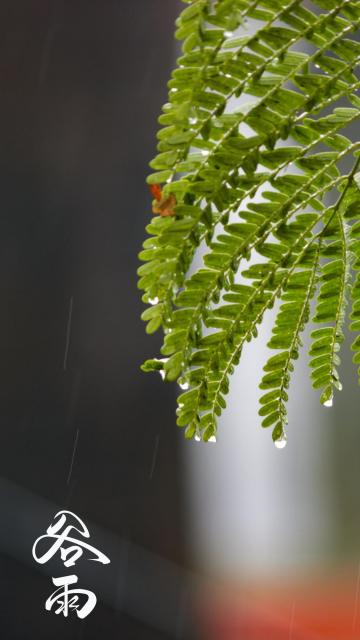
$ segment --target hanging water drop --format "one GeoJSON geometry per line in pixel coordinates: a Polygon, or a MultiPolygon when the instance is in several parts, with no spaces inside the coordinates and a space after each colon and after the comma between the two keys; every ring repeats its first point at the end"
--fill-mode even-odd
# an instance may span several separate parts
{"type": "MultiPolygon", "coordinates": [[[[159,373],[163,381],[164,379],[165,381],[166,373],[164,368],[163,368],[161,369],[159,369],[159,373]]],[[[162,359],[157,359],[157,362],[160,362],[164,364],[168,361],[169,358],[160,358],[162,359]]]]}
{"type": "Polygon", "coordinates": [[[190,386],[188,381],[184,379],[180,379],[179,382],[179,386],[182,390],[186,390],[189,389],[189,385],[190,386]]]}
{"type": "Polygon", "coordinates": [[[200,442],[201,440],[200,436],[196,434],[194,438],[194,439],[196,442],[200,442]]]}
{"type": "Polygon", "coordinates": [[[209,151],[207,150],[201,150],[201,155],[205,157],[209,155],[209,151]]]}
{"type": "Polygon", "coordinates": [[[282,449],[286,447],[287,442],[287,438],[285,433],[283,433],[278,439],[274,441],[275,447],[278,449],[282,449]]]}
{"type": "MultiPolygon", "coordinates": [[[[333,406],[334,395],[333,388],[329,385],[324,391],[320,397],[320,401],[322,405],[329,408],[333,406]]],[[[339,386],[339,382],[333,375],[334,379],[334,383],[337,387],[339,386]]]]}
{"type": "Polygon", "coordinates": [[[225,37],[228,38],[232,37],[233,36],[233,32],[229,30],[225,30],[224,33],[225,37]]]}
{"type": "Polygon", "coordinates": [[[208,441],[208,442],[212,443],[216,443],[217,441],[215,436],[214,435],[210,437],[208,441]]]}
{"type": "Polygon", "coordinates": [[[154,305],[158,304],[159,300],[159,299],[157,296],[153,298],[149,298],[148,300],[149,304],[154,306],[154,305]]]}
{"type": "Polygon", "coordinates": [[[192,125],[197,123],[198,121],[196,117],[190,117],[189,119],[189,123],[192,124],[192,125]]]}

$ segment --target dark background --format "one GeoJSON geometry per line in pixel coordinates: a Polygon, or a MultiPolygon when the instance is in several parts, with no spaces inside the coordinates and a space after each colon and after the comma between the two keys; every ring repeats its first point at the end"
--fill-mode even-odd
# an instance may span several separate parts
{"type": "Polygon", "coordinates": [[[140,373],[139,364],[157,348],[157,339],[146,338],[140,316],[143,305],[136,287],[137,254],[140,249],[146,223],[150,218],[150,199],[144,180],[155,149],[156,120],[166,96],[166,82],[175,58],[173,23],[181,3],[175,0],[2,0],[0,10],[0,169],[1,394],[0,499],[2,522],[0,541],[0,627],[3,640],[54,638],[156,638],[189,637],[186,583],[178,567],[186,563],[182,524],[178,444],[181,435],[173,428],[173,395],[157,378],[140,373]],[[81,587],[93,590],[98,598],[97,608],[85,621],[45,612],[45,599],[55,590],[50,577],[66,573],[60,563],[41,570],[31,557],[32,543],[50,524],[57,509],[71,509],[89,525],[92,544],[110,557],[112,564],[87,567],[84,559],[74,569],[81,587]]]}

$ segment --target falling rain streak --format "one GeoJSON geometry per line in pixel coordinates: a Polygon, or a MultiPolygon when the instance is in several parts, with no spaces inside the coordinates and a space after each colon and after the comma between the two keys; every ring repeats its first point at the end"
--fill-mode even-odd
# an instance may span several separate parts
{"type": "Polygon", "coordinates": [[[66,336],[65,351],[64,355],[63,368],[65,372],[67,368],[67,363],[69,348],[70,343],[71,327],[72,322],[73,304],[73,297],[70,298],[69,312],[67,325],[66,336]]]}
{"type": "Polygon", "coordinates": [[[155,443],[153,453],[151,467],[149,475],[149,479],[152,479],[154,472],[159,446],[159,434],[158,434],[155,439],[155,443]]]}
{"type": "Polygon", "coordinates": [[[71,479],[74,463],[77,448],[79,436],[79,429],[77,429],[76,432],[73,449],[68,475],[67,480],[67,485],[69,485],[71,479]]]}

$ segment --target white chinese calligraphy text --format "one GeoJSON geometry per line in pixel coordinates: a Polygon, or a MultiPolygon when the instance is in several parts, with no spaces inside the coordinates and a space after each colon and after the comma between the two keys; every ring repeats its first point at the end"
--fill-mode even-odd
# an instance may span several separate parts
{"type": "Polygon", "coordinates": [[[32,554],[36,562],[43,564],[47,562],[60,550],[61,559],[66,567],[74,566],[76,562],[82,555],[85,549],[92,555],[87,559],[104,564],[109,564],[110,560],[104,554],[85,542],[69,535],[73,531],[77,532],[81,536],[88,539],[90,535],[86,526],[79,517],[69,511],[59,511],[55,516],[55,522],[47,528],[46,535],[39,537],[35,542],[32,549],[32,554]],[[45,541],[52,541],[51,547],[38,555],[37,551],[38,546],[43,546],[45,541]],[[74,519],[75,524],[68,524],[68,519],[74,519]]]}

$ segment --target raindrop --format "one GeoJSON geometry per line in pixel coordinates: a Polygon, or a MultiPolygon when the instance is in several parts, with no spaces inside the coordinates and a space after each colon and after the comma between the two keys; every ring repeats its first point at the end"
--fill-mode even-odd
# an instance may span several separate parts
{"type": "Polygon", "coordinates": [[[281,437],[276,440],[275,441],[274,443],[276,448],[278,449],[282,449],[286,447],[287,442],[287,438],[284,432],[281,437]]]}
{"type": "Polygon", "coordinates": [[[233,36],[233,32],[229,30],[225,30],[224,33],[225,37],[229,38],[233,36]]]}
{"type": "Polygon", "coordinates": [[[195,435],[194,439],[196,442],[200,442],[201,440],[200,436],[199,435],[195,435]]]}
{"type": "Polygon", "coordinates": [[[153,298],[149,298],[148,301],[150,305],[154,305],[158,304],[159,300],[159,299],[157,296],[153,298]]]}
{"type": "Polygon", "coordinates": [[[178,91],[178,89],[176,88],[172,88],[171,91],[172,92],[174,93],[178,91]]]}
{"type": "Polygon", "coordinates": [[[189,123],[192,124],[196,124],[198,120],[196,117],[190,117],[189,119],[189,123]]]}
{"type": "Polygon", "coordinates": [[[201,155],[203,156],[207,156],[209,155],[209,151],[207,150],[201,150],[201,155]]]}
{"type": "Polygon", "coordinates": [[[332,396],[328,398],[323,404],[323,406],[328,407],[332,407],[333,405],[333,395],[330,395],[332,396]]]}
{"type": "MultiPolygon", "coordinates": [[[[166,373],[164,369],[160,369],[159,372],[160,375],[163,381],[164,379],[165,381],[166,373]]],[[[157,361],[165,364],[168,360],[170,358],[161,358],[163,359],[158,359],[157,361]]]]}
{"type": "Polygon", "coordinates": [[[231,74],[226,73],[225,76],[227,78],[232,78],[231,74]]]}
{"type": "Polygon", "coordinates": [[[214,443],[218,442],[217,441],[215,436],[211,436],[208,441],[209,442],[214,443]]]}
{"type": "Polygon", "coordinates": [[[189,389],[189,385],[190,386],[188,381],[184,379],[181,379],[179,382],[179,387],[183,390],[185,390],[189,389]]]}

